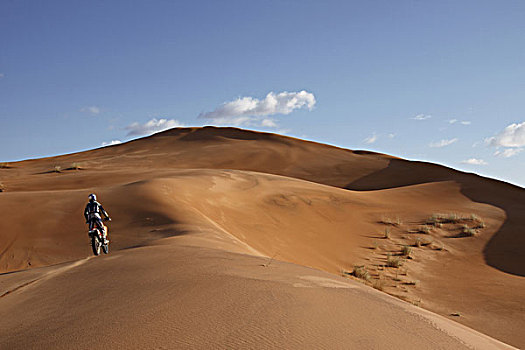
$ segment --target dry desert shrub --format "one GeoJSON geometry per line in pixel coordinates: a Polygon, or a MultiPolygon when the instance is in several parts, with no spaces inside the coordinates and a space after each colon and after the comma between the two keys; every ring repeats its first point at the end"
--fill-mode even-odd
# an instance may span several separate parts
{"type": "Polygon", "coordinates": [[[384,289],[384,282],[381,278],[381,276],[380,275],[379,279],[375,280],[372,285],[372,287],[378,290],[383,291],[384,289]]]}
{"type": "Polygon", "coordinates": [[[481,229],[486,227],[486,226],[483,220],[477,215],[473,213],[472,213],[468,219],[469,220],[474,222],[477,224],[472,228],[477,229],[481,229]]]}
{"type": "Polygon", "coordinates": [[[475,214],[473,213],[472,213],[469,218],[472,221],[481,221],[481,218],[475,214]]]}
{"type": "Polygon", "coordinates": [[[364,266],[365,265],[354,265],[354,268],[352,274],[354,276],[357,278],[362,279],[366,281],[369,281],[371,278],[369,273],[364,266]]]}
{"type": "Polygon", "coordinates": [[[417,247],[427,246],[431,244],[432,243],[432,239],[426,239],[418,237],[417,237],[415,241],[414,246],[417,247]]]}
{"type": "Polygon", "coordinates": [[[419,284],[419,281],[415,280],[411,280],[411,281],[404,282],[403,284],[408,285],[415,286],[419,284]]]}
{"type": "Polygon", "coordinates": [[[393,224],[393,222],[391,218],[389,217],[383,216],[379,221],[379,223],[386,224],[384,225],[389,225],[393,224]]]}
{"type": "Polygon", "coordinates": [[[5,186],[1,181],[0,183],[0,192],[4,192],[5,190],[5,186]]]}
{"type": "Polygon", "coordinates": [[[486,227],[486,225],[483,221],[479,221],[475,227],[473,228],[477,229],[481,229],[486,227]]]}
{"type": "Polygon", "coordinates": [[[1,164],[0,162],[0,169],[7,169],[12,168],[8,165],[10,164],[6,162],[2,162],[1,164]]]}
{"type": "Polygon", "coordinates": [[[401,219],[397,215],[394,219],[388,216],[383,216],[379,222],[386,225],[400,226],[402,223],[401,219]]]}
{"type": "Polygon", "coordinates": [[[444,249],[444,244],[440,242],[441,243],[434,243],[433,242],[432,247],[434,250],[443,251],[444,249]]]}
{"type": "Polygon", "coordinates": [[[474,230],[485,228],[486,226],[483,220],[477,215],[473,213],[469,215],[460,215],[456,213],[444,214],[438,213],[434,213],[431,217],[426,220],[426,224],[430,226],[440,227],[444,224],[456,224],[467,221],[473,222],[476,224],[471,228],[464,228],[467,226],[463,224],[463,233],[470,236],[475,235],[477,232],[474,230]]]}
{"type": "Polygon", "coordinates": [[[412,248],[410,246],[406,245],[405,244],[402,248],[401,253],[404,256],[408,257],[410,256],[412,252],[412,248]]]}
{"type": "Polygon", "coordinates": [[[463,225],[462,229],[462,233],[467,236],[475,236],[477,233],[477,231],[473,228],[468,227],[468,225],[463,225]]]}
{"type": "Polygon", "coordinates": [[[389,267],[393,267],[397,268],[403,265],[403,259],[397,256],[393,256],[390,254],[388,254],[387,257],[387,266],[389,267]]]}
{"type": "Polygon", "coordinates": [[[426,225],[424,225],[420,227],[419,228],[418,232],[426,234],[430,234],[431,230],[432,230],[430,226],[426,225]]]}
{"type": "Polygon", "coordinates": [[[52,172],[59,173],[62,171],[62,167],[58,165],[55,165],[53,170],[52,171],[52,172]]]}
{"type": "Polygon", "coordinates": [[[390,237],[390,230],[389,228],[385,228],[384,232],[384,236],[382,236],[386,239],[389,239],[390,237]]]}
{"type": "Polygon", "coordinates": [[[450,223],[457,223],[462,218],[456,213],[450,213],[452,214],[448,214],[448,216],[446,218],[447,222],[450,223]]]}
{"type": "Polygon", "coordinates": [[[462,218],[456,213],[443,214],[441,213],[433,213],[431,217],[425,221],[427,225],[436,226],[440,227],[440,225],[448,223],[455,223],[459,222],[462,218]]]}
{"type": "Polygon", "coordinates": [[[438,214],[434,213],[431,217],[427,219],[425,223],[428,225],[430,225],[434,226],[440,223],[440,215],[442,214],[438,214]]]}

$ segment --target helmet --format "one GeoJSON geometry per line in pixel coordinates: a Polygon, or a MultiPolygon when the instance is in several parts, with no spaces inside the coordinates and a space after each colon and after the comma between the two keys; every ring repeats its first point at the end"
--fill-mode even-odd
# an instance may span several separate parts
{"type": "Polygon", "coordinates": [[[88,197],[90,201],[96,201],[96,195],[93,193],[88,196],[88,197]]]}

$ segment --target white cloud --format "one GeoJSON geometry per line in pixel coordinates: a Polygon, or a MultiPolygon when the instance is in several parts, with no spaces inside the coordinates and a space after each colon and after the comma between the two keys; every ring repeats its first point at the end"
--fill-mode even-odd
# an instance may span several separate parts
{"type": "Polygon", "coordinates": [[[432,118],[432,116],[430,115],[419,114],[414,117],[410,119],[417,120],[426,120],[432,118]]]}
{"type": "Polygon", "coordinates": [[[450,124],[452,124],[459,123],[463,125],[470,125],[471,123],[471,121],[461,121],[457,119],[452,119],[447,122],[450,124]]]}
{"type": "Polygon", "coordinates": [[[393,138],[397,135],[395,133],[391,133],[387,135],[389,136],[388,137],[392,139],[393,138]]]}
{"type": "Polygon", "coordinates": [[[172,128],[176,127],[180,127],[184,126],[178,121],[173,119],[168,120],[166,119],[159,119],[153,118],[144,124],[140,124],[137,122],[132,123],[125,128],[128,132],[127,136],[134,136],[151,134],[162,131],[172,128]]]}
{"type": "Polygon", "coordinates": [[[283,134],[281,135],[287,134],[292,130],[288,129],[279,129],[275,132],[278,134],[283,134]]]}
{"type": "Polygon", "coordinates": [[[430,143],[429,146],[435,148],[439,148],[443,147],[448,146],[458,141],[458,138],[454,138],[452,139],[444,139],[437,142],[430,143]]]}
{"type": "Polygon", "coordinates": [[[525,147],[525,122],[523,122],[518,124],[516,123],[511,124],[498,134],[496,136],[486,139],[486,142],[492,146],[499,147],[525,147]]]}
{"type": "Polygon", "coordinates": [[[4,77],[6,75],[4,73],[0,73],[0,79],[4,77]]]}
{"type": "Polygon", "coordinates": [[[367,144],[372,144],[377,141],[378,137],[375,133],[374,134],[364,139],[363,142],[365,142],[367,144]]]}
{"type": "Polygon", "coordinates": [[[122,143],[120,140],[113,140],[109,142],[102,142],[101,146],[103,147],[107,146],[116,145],[122,143]]]}
{"type": "Polygon", "coordinates": [[[94,115],[96,115],[100,114],[100,108],[96,106],[89,106],[81,109],[81,112],[85,112],[90,113],[94,115]]]}
{"type": "Polygon", "coordinates": [[[465,160],[461,162],[462,164],[477,165],[487,165],[488,163],[481,159],[474,158],[470,158],[470,159],[465,160]]]}
{"type": "Polygon", "coordinates": [[[278,127],[278,126],[275,121],[275,120],[268,118],[266,118],[261,121],[261,126],[266,127],[271,127],[275,128],[278,127]]]}
{"type": "Polygon", "coordinates": [[[202,113],[197,117],[201,118],[210,119],[217,124],[232,124],[237,126],[258,124],[262,126],[276,127],[276,123],[271,119],[265,117],[261,122],[261,118],[272,115],[279,114],[287,115],[297,109],[305,108],[312,110],[316,103],[315,97],[313,94],[303,90],[299,92],[285,92],[277,93],[271,92],[267,94],[265,98],[261,100],[251,97],[245,97],[239,98],[233,101],[227,102],[210,112],[202,113]]]}
{"type": "Polygon", "coordinates": [[[523,148],[508,148],[501,151],[499,151],[499,150],[494,153],[494,157],[495,156],[506,158],[509,158],[518,154],[522,152],[523,150],[523,148]]]}

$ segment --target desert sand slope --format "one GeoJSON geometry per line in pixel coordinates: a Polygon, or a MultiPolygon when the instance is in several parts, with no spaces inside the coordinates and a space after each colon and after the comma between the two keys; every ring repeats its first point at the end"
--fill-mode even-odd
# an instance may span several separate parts
{"type": "MultiPolygon", "coordinates": [[[[523,188],[430,164],[407,161],[371,152],[356,152],[286,137],[230,128],[173,129],[121,145],[57,157],[18,162],[0,169],[0,180],[6,188],[0,195],[0,271],[7,272],[80,260],[90,255],[82,214],[88,192],[96,192],[114,220],[110,225],[112,255],[106,258],[90,259],[62,273],[40,274],[63,270],[64,265],[0,275],[0,286],[10,292],[0,299],[0,314],[7,324],[2,337],[8,340],[21,334],[37,334],[49,319],[24,311],[41,307],[51,319],[57,315],[61,299],[52,299],[45,305],[13,302],[30,291],[34,301],[57,281],[70,278],[69,290],[94,294],[102,285],[92,281],[83,269],[103,263],[108,272],[103,279],[114,297],[139,289],[156,296],[150,302],[143,293],[136,299],[115,299],[112,323],[118,325],[119,308],[129,310],[129,303],[146,314],[159,295],[170,294],[179,279],[188,281],[177,296],[197,294],[188,274],[195,273],[195,283],[211,290],[235,290],[232,295],[247,299],[262,282],[272,298],[263,309],[274,306],[294,319],[293,333],[271,332],[270,340],[261,340],[261,347],[272,347],[272,338],[291,337],[298,345],[303,334],[317,334],[323,343],[312,348],[343,348],[346,340],[359,349],[355,334],[338,337],[345,332],[371,334],[355,325],[355,319],[333,312],[324,324],[300,331],[297,325],[325,310],[313,300],[332,300],[332,293],[349,293],[349,288],[321,288],[306,299],[309,311],[299,315],[292,300],[303,298],[304,288],[289,287],[290,270],[311,267],[337,275],[361,265],[370,275],[369,285],[460,322],[514,346],[525,347],[525,327],[524,228],[519,216],[525,209],[523,188]],[[265,256],[281,268],[273,281],[244,272],[232,279],[230,271],[265,256]],[[455,222],[432,225],[422,231],[429,218],[438,212],[459,217],[455,222]],[[205,262],[210,252],[220,283],[202,281],[210,266],[205,262]],[[166,275],[165,286],[154,292],[148,274],[166,275]],[[40,325],[32,331],[15,329],[33,321],[40,325]],[[405,262],[401,267],[387,267],[392,258],[405,262]],[[145,273],[132,261],[140,251],[141,260],[145,273]],[[475,236],[464,235],[462,225],[475,229],[475,236]],[[19,321],[5,318],[20,309],[19,321]],[[326,346],[326,334],[333,335],[333,347],[326,346]],[[171,249],[171,259],[155,259],[171,249]],[[401,253],[409,245],[411,260],[401,253]],[[33,278],[38,281],[16,290],[33,278]],[[341,319],[341,329],[330,322],[341,319]],[[286,261],[303,267],[276,262],[286,261]]],[[[204,347],[219,343],[197,341],[193,331],[207,321],[206,310],[194,305],[214,302],[215,295],[198,292],[205,302],[195,297],[185,311],[192,321],[179,326],[194,344],[204,347]]],[[[397,337],[391,327],[375,320],[362,323],[387,337],[397,337]]],[[[58,338],[70,340],[75,331],[88,332],[77,323],[70,324],[58,338]]],[[[340,298],[328,303],[331,308],[358,312],[340,298]]],[[[411,338],[402,348],[437,347],[411,338]]],[[[81,318],[93,304],[72,311],[68,319],[81,318]]],[[[224,337],[222,326],[208,324],[209,332],[224,337]]],[[[393,348],[380,340],[376,343],[362,343],[364,347],[393,348]]],[[[230,311],[249,325],[255,322],[252,316],[240,317],[237,311],[230,311]]],[[[158,299],[159,304],[173,311],[174,302],[158,299]]],[[[228,308],[219,297],[215,311],[228,308]]],[[[243,345],[216,338],[220,342],[239,348],[243,345]]],[[[403,332],[416,329],[408,320],[403,332]]],[[[264,321],[283,325],[275,316],[264,321]]],[[[381,319],[388,321],[392,314],[381,314],[381,319]]],[[[92,320],[102,316],[92,309],[92,320]]],[[[171,323],[176,314],[163,318],[171,323]]],[[[250,344],[248,331],[242,338],[250,344]]],[[[404,324],[401,316],[393,325],[404,324]]],[[[79,300],[62,294],[62,299],[79,300]]],[[[270,326],[266,322],[259,334],[270,326]]],[[[156,325],[149,331],[160,332],[156,325]]],[[[358,291],[370,289],[362,285],[358,291]]]]}
{"type": "Polygon", "coordinates": [[[76,189],[83,186],[88,187],[116,184],[135,178],[139,180],[147,176],[157,177],[159,171],[177,169],[229,169],[246,170],[287,176],[339,187],[388,166],[388,160],[393,157],[376,154],[362,154],[334,147],[277,135],[249,131],[232,128],[205,127],[173,129],[148,137],[132,141],[121,145],[106,147],[90,151],[62,156],[20,162],[11,165],[12,169],[1,169],[2,179],[11,191],[23,190],[27,191],[47,189],[76,189]],[[61,168],[61,179],[57,181],[56,167],[61,168]],[[72,172],[75,176],[75,181],[68,181],[72,172]],[[75,171],[73,167],[82,167],[83,171],[75,171]]]}
{"type": "Polygon", "coordinates": [[[275,261],[265,267],[268,259],[198,246],[190,237],[180,238],[165,239],[162,245],[125,250],[106,257],[89,258],[56,266],[31,270],[4,276],[0,283],[0,313],[0,346],[7,349],[108,349],[178,348],[183,349],[277,349],[392,349],[511,349],[505,345],[486,336],[349,280],[308,268],[275,261]]]}

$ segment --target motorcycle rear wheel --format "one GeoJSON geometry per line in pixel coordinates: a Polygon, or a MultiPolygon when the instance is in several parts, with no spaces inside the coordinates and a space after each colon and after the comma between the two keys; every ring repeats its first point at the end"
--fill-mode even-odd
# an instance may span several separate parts
{"type": "Polygon", "coordinates": [[[91,241],[92,248],[94,255],[98,256],[100,253],[101,247],[101,243],[96,235],[93,235],[91,241]]]}

